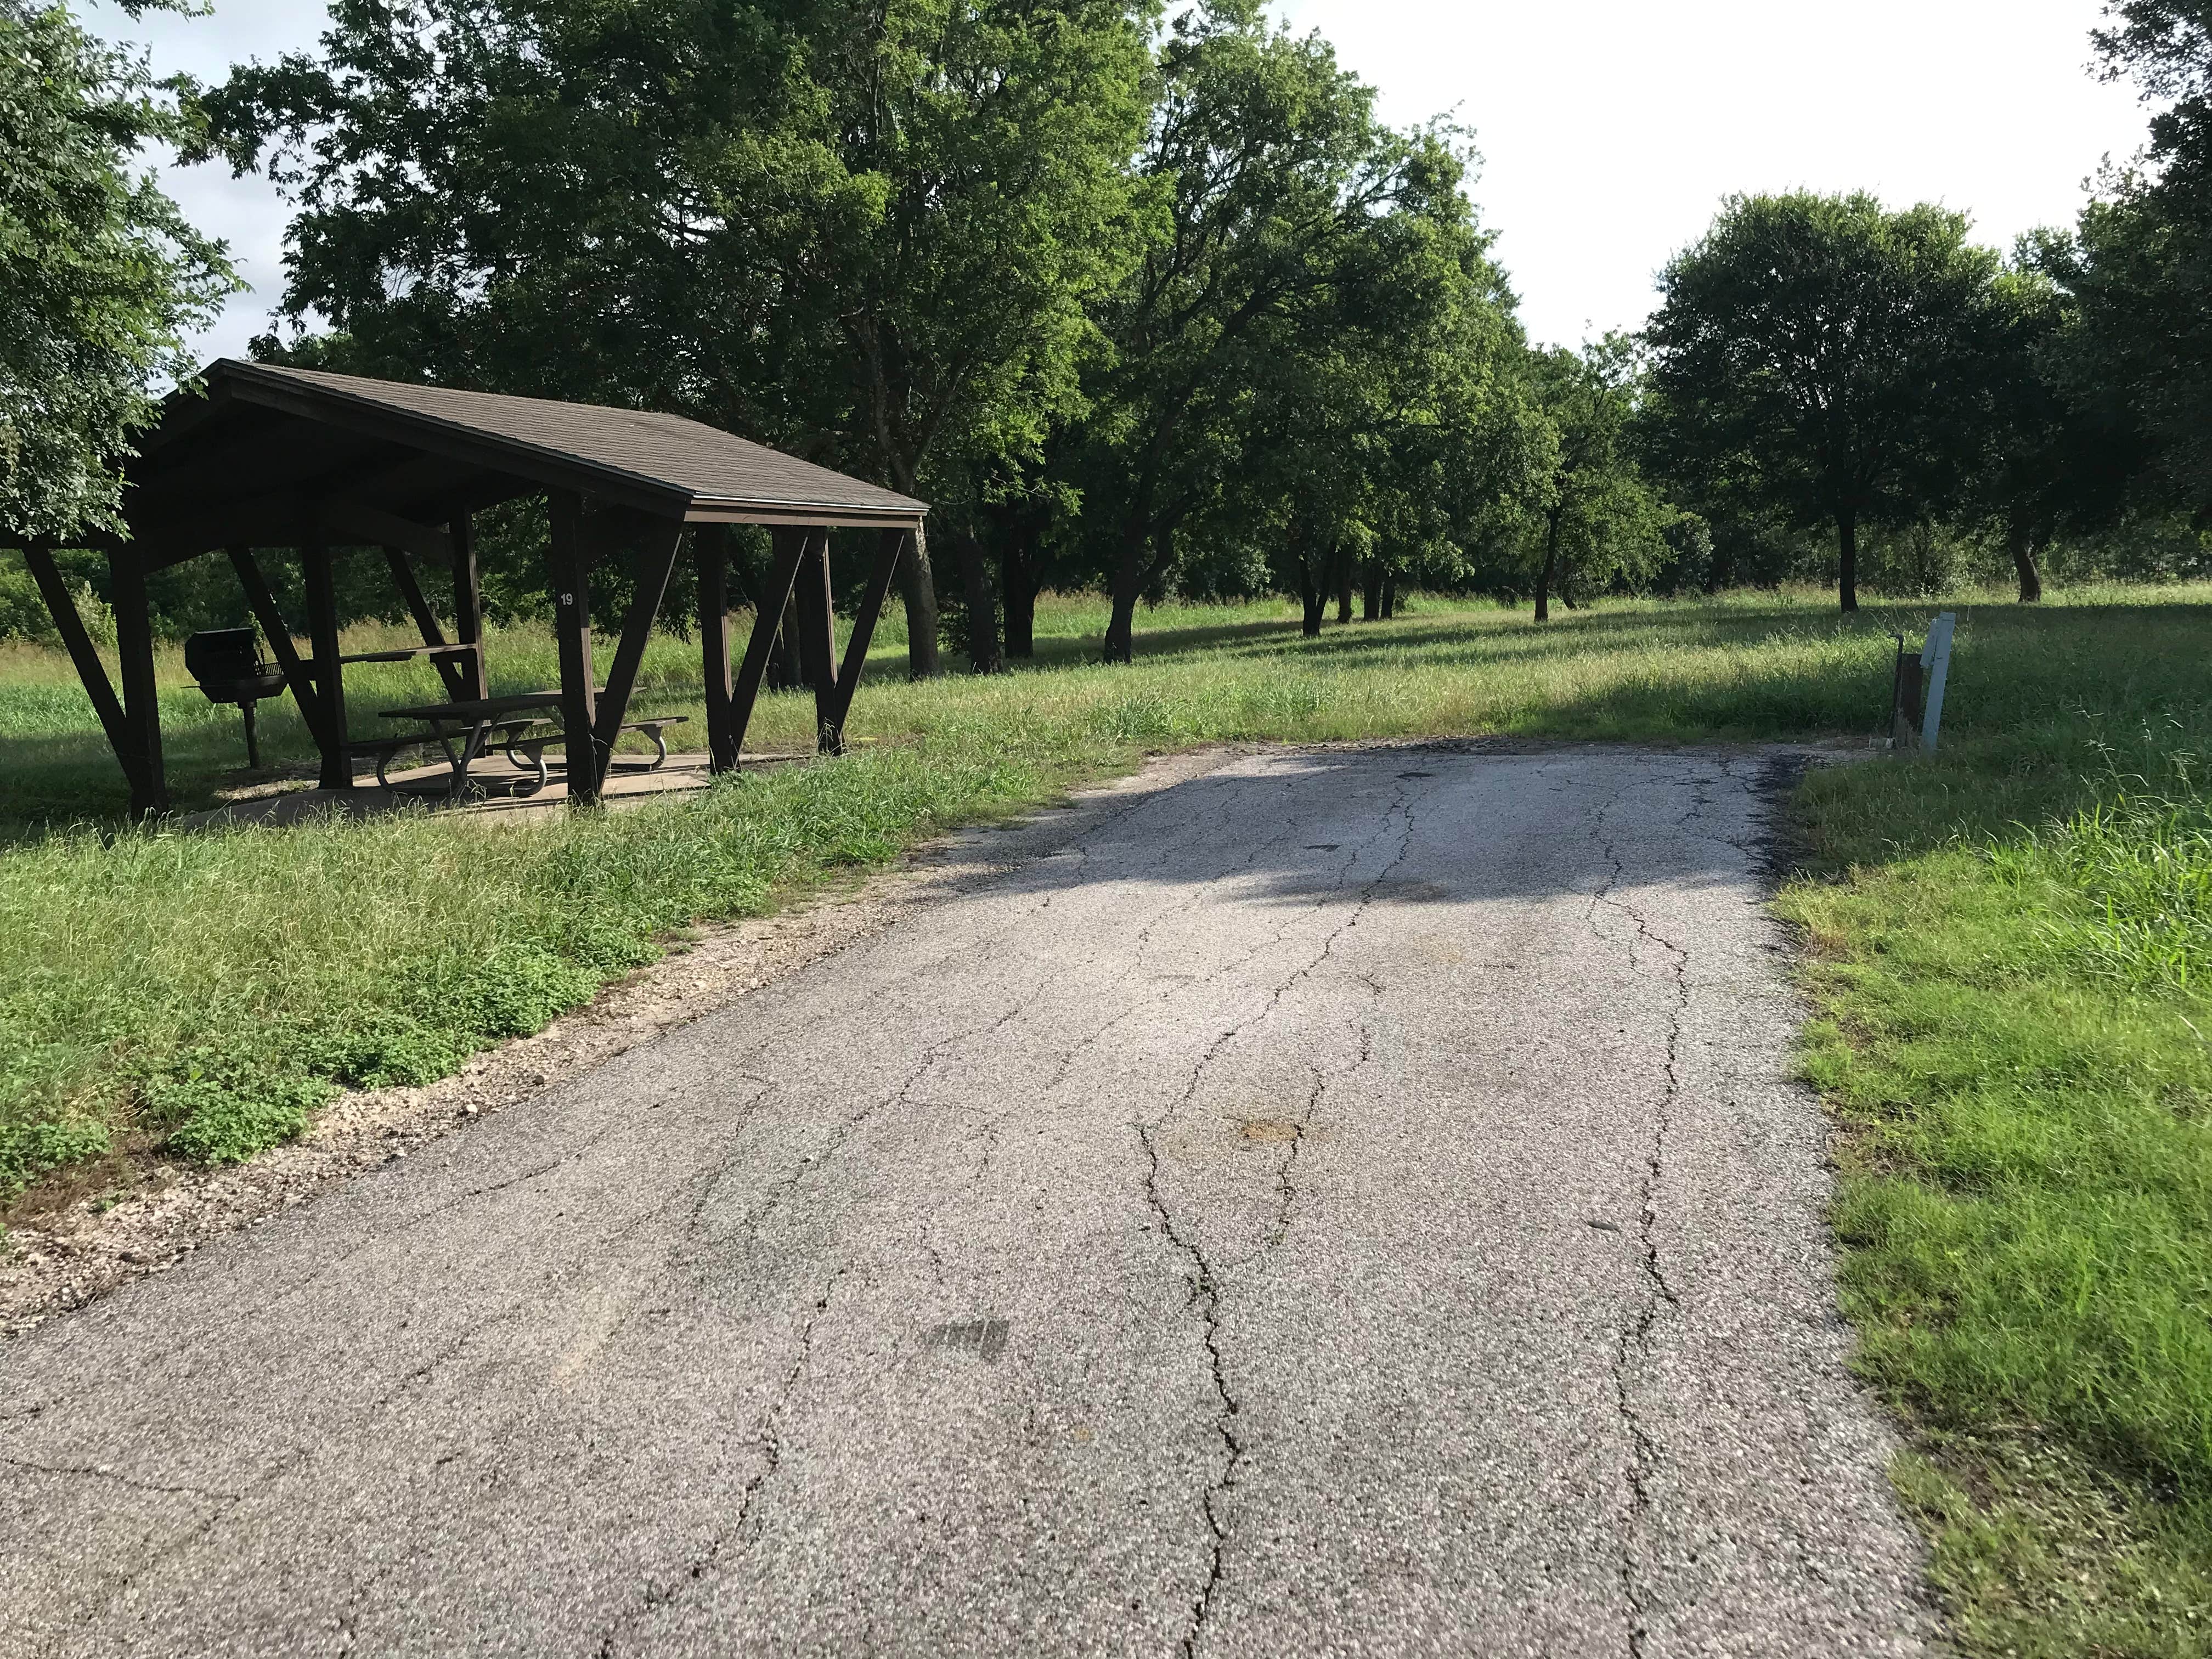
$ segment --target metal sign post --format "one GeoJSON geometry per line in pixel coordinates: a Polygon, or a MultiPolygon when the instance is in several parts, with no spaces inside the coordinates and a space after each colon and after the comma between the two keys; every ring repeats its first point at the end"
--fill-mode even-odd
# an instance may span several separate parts
{"type": "Polygon", "coordinates": [[[1931,626],[1921,656],[1926,678],[1925,702],[1921,736],[1923,751],[1934,752],[1936,748],[1955,625],[1955,612],[1942,612],[1931,626]]]}

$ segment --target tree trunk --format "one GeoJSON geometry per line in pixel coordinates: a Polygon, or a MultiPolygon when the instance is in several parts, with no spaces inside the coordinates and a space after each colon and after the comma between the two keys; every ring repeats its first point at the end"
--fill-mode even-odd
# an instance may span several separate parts
{"type": "Polygon", "coordinates": [[[1561,513],[1555,509],[1548,516],[1545,558],[1534,596],[1534,621],[1540,623],[1549,621],[1549,601],[1558,565],[1561,513]]]}
{"type": "Polygon", "coordinates": [[[1328,596],[1325,586],[1308,579],[1302,594],[1303,611],[1302,633],[1306,638],[1317,637],[1321,635],[1327,608],[1328,596]]]}
{"type": "Polygon", "coordinates": [[[1026,659],[1034,658],[1034,613],[1039,575],[1034,532],[1026,526],[1018,525],[1009,529],[1001,544],[1001,583],[1006,656],[1026,659]]]}
{"type": "Polygon", "coordinates": [[[1381,612],[1382,619],[1388,620],[1395,617],[1397,587],[1397,574],[1395,569],[1383,573],[1381,612]]]}
{"type": "Polygon", "coordinates": [[[1309,639],[1321,638],[1321,618],[1329,616],[1329,567],[1324,562],[1316,568],[1295,538],[1291,537],[1291,551],[1298,561],[1298,600],[1306,609],[1300,631],[1309,639]]]}
{"type": "Polygon", "coordinates": [[[2031,525],[2025,514],[2015,514],[2008,526],[2008,545],[2018,577],[2020,604],[2039,604],[2042,596],[2042,585],[2035,556],[2035,548],[2031,525]]]}
{"type": "Polygon", "coordinates": [[[948,529],[961,570],[971,672],[981,675],[1002,672],[1004,664],[1000,654],[995,599],[991,591],[984,552],[977,538],[966,529],[955,526],[948,529]]]}
{"type": "Polygon", "coordinates": [[[1133,610],[1144,584],[1148,538],[1141,529],[1125,529],[1121,556],[1115,574],[1109,622],[1103,645],[1103,659],[1105,662],[1127,664],[1133,660],[1133,610]]]}
{"type": "Polygon", "coordinates": [[[1382,618],[1384,576],[1382,562],[1379,558],[1371,558],[1365,562],[1363,572],[1362,592],[1362,621],[1375,621],[1382,618]]]}
{"type": "Polygon", "coordinates": [[[1858,608],[1856,588],[1857,532],[1855,516],[1846,514],[1838,516],[1840,611],[1846,614],[1855,613],[1858,608]]]}
{"type": "Polygon", "coordinates": [[[896,578],[905,608],[908,628],[910,679],[920,680],[933,678],[939,672],[939,615],[932,568],[928,556],[926,529],[918,529],[904,556],[899,561],[896,578]]]}
{"type": "Polygon", "coordinates": [[[1353,616],[1353,580],[1351,557],[1340,547],[1332,554],[1337,592],[1339,625],[1349,625],[1353,616]]]}

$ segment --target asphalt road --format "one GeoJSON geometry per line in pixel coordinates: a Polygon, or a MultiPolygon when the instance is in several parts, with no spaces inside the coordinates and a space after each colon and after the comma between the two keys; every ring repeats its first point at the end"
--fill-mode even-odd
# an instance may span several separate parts
{"type": "Polygon", "coordinates": [[[1917,1553],[1884,1482],[1885,1434],[1847,1376],[1820,1214],[1829,1186],[1818,1106],[1787,1079],[1793,1008],[1780,986],[1785,941],[1761,912],[1761,757],[1580,750],[1512,756],[1397,750],[1240,757],[984,838],[994,868],[950,873],[896,925],[623,1059],[0,1347],[0,1653],[30,1654],[1402,1653],[1867,1656],[1922,1650],[1917,1553]]]}

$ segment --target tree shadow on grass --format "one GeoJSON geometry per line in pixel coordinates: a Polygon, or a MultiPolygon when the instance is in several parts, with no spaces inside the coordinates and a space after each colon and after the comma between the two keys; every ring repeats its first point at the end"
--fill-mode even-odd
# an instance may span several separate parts
{"type": "MultiPolygon", "coordinates": [[[[1273,641],[1296,641],[1301,624],[1294,617],[1221,624],[1137,632],[1133,642],[1134,655],[1140,660],[1158,656],[1174,656],[1218,650],[1225,647],[1273,641]]],[[[1014,667],[1060,668],[1091,665],[1102,661],[1103,635],[1045,635],[1036,639],[1036,656],[1028,659],[1014,659],[1014,667]]]]}

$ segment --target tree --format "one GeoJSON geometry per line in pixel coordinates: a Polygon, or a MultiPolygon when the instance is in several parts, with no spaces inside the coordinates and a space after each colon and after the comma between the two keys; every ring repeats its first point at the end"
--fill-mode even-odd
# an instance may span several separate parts
{"type": "Polygon", "coordinates": [[[2035,603],[2043,596],[2039,557],[2060,530],[2080,535],[2111,526],[2124,509],[2129,483],[2143,459],[2143,438],[2121,402],[2083,361],[2080,302],[2053,277],[2077,271],[2076,255],[2069,240],[2041,234],[2024,239],[2014,262],[1993,287],[1978,381],[1984,405],[1973,426],[1988,435],[1989,450],[1974,471],[1968,502],[1970,514],[1985,517],[2000,529],[2014,568],[2021,603],[2035,603]]]}
{"type": "MultiPolygon", "coordinates": [[[[1034,450],[1054,414],[1074,408],[1092,301],[1120,278],[1133,244],[1128,162],[1144,127],[1149,6],[1131,0],[338,0],[319,55],[240,70],[210,105],[234,166],[264,166],[296,192],[285,309],[298,328],[321,320],[347,333],[363,367],[502,389],[682,412],[924,495],[951,489],[978,459],[1034,450]]],[[[922,675],[936,666],[935,597],[925,555],[906,565],[910,666],[922,675]]]]}
{"type": "Polygon", "coordinates": [[[1635,343],[1620,335],[1610,335],[1579,353],[1559,349],[1533,354],[1532,375],[1540,406],[1557,436],[1554,459],[1533,517],[1541,528],[1534,591],[1534,621],[1548,621],[1550,596],[1565,589],[1571,575],[1599,586],[1621,575],[1646,575],[1668,556],[1663,534],[1673,516],[1652,494],[1635,463],[1628,439],[1634,417],[1635,343]]]}
{"type": "Polygon", "coordinates": [[[1218,501],[1196,521],[1204,531],[1232,540],[1254,537],[1278,586],[1301,597],[1306,635],[1317,635],[1332,597],[1340,622],[1350,622],[1358,567],[1381,555],[1386,533],[1398,547],[1418,544],[1437,527],[1422,499],[1435,478],[1423,467],[1446,399],[1496,367],[1484,348],[1511,332],[1502,327],[1504,287],[1461,190],[1466,160],[1442,131],[1413,134],[1397,198],[1316,252],[1315,277],[1253,322],[1233,380],[1239,394],[1222,421],[1236,463],[1224,477],[1218,501]]]}
{"type": "Polygon", "coordinates": [[[1269,368],[1262,343],[1345,278],[1377,219],[1392,215],[1462,227],[1480,257],[1457,164],[1437,137],[1394,133],[1374,119],[1372,91],[1339,67],[1325,41],[1271,27],[1259,0],[1215,0],[1177,18],[1158,52],[1160,93],[1137,170],[1159,214],[1133,276],[1105,301],[1101,321],[1115,355],[1097,378],[1078,475],[1113,599],[1103,653],[1109,660],[1129,660],[1136,600],[1175,572],[1183,526],[1208,514],[1247,457],[1239,434],[1250,422],[1245,388],[1269,368]]]}
{"type": "Polygon", "coordinates": [[[1802,527],[1832,526],[1837,539],[1841,609],[1856,611],[1858,533],[1863,526],[1909,523],[1954,500],[1986,438],[1973,428],[1975,362],[2000,264],[1996,254],[1968,243],[1966,217],[1929,204],[1890,213],[1869,195],[1732,197],[1705,239],[1671,262],[1661,277],[1662,301],[1649,327],[1656,418],[1676,464],[1802,527]]]}
{"type": "MultiPolygon", "coordinates": [[[[118,459],[128,453],[130,436],[154,419],[159,381],[188,381],[195,367],[184,342],[188,332],[214,319],[223,297],[238,287],[221,245],[198,234],[135,162],[146,143],[190,143],[198,121],[183,82],[154,82],[143,58],[88,37],[61,3],[0,0],[0,525],[23,538],[50,542],[89,528],[119,529],[118,459]]],[[[124,0],[131,15],[165,3],[181,9],[181,0],[124,0]]]]}
{"type": "Polygon", "coordinates": [[[2069,325],[2053,353],[2059,382],[2075,406],[2095,412],[2107,434],[2120,433],[2134,446],[2131,492],[2145,505],[2212,519],[2212,12],[2188,0],[2121,0],[2106,9],[2114,25],[2094,34],[2107,81],[2132,76],[2147,100],[2165,104],[2150,121],[2149,144],[2136,167],[2111,173],[2070,237],[2041,239],[2037,262],[2062,288],[2069,325]]]}

